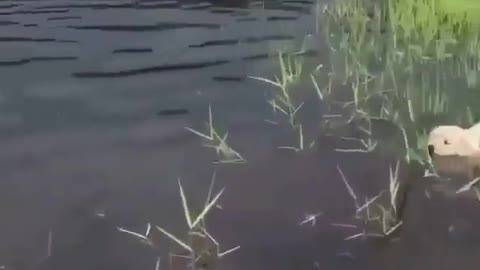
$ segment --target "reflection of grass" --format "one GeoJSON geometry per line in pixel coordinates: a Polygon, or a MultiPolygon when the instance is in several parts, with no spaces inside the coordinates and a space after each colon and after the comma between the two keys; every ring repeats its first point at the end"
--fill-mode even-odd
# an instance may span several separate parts
{"type": "Polygon", "coordinates": [[[187,130],[205,139],[211,143],[204,146],[208,147],[213,148],[216,152],[219,157],[218,163],[244,163],[245,159],[236,151],[228,145],[226,141],[228,137],[228,132],[222,136],[220,136],[213,126],[212,111],[210,105],[209,110],[209,120],[207,124],[208,128],[208,134],[202,133],[198,131],[191,128],[186,127],[187,130]]]}

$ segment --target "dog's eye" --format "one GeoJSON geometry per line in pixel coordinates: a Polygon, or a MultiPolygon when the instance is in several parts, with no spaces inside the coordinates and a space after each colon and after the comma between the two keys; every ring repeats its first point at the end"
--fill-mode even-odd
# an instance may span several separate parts
{"type": "Polygon", "coordinates": [[[447,140],[444,140],[444,144],[447,145],[451,143],[447,140]]]}

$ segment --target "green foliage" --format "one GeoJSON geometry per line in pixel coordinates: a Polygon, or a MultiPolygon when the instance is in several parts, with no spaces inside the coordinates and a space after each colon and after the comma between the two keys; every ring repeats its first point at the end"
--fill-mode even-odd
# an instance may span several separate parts
{"type": "Polygon", "coordinates": [[[442,122],[472,123],[475,115],[480,114],[480,107],[477,103],[479,92],[472,90],[478,88],[478,80],[480,52],[480,18],[476,15],[480,9],[480,2],[466,0],[460,1],[436,0],[387,0],[383,1],[367,0],[341,0],[330,3],[320,18],[324,27],[324,35],[330,48],[330,62],[336,79],[351,86],[351,94],[353,109],[369,117],[377,117],[393,121],[401,128],[405,130],[408,156],[419,160],[423,155],[419,149],[424,149],[424,141],[419,136],[431,128],[432,123],[442,122]],[[372,104],[372,100],[381,100],[380,104],[372,104]]]}

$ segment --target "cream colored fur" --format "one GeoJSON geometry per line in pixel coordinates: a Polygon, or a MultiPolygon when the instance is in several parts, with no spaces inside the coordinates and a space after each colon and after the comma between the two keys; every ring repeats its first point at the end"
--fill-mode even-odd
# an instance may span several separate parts
{"type": "Polygon", "coordinates": [[[431,156],[433,163],[438,170],[446,169],[451,171],[463,168],[467,173],[469,178],[473,178],[475,170],[480,167],[480,123],[468,129],[464,129],[458,126],[451,125],[445,126],[439,126],[435,128],[430,132],[428,140],[428,145],[434,149],[432,156],[431,156]],[[460,159],[463,165],[457,166],[453,163],[457,163],[460,159]]]}

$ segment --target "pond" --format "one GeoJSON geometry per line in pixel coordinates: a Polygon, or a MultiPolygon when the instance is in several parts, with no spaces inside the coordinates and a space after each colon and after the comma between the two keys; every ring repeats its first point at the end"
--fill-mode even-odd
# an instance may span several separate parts
{"type": "Polygon", "coordinates": [[[448,185],[430,173],[425,137],[435,125],[472,126],[480,116],[478,75],[479,39],[476,17],[464,10],[476,10],[476,4],[451,5],[444,1],[398,0],[313,1],[305,0],[233,1],[134,0],[3,1],[0,5],[0,179],[0,266],[4,269],[253,269],[453,269],[475,269],[480,246],[480,234],[474,228],[480,224],[478,190],[456,194],[463,180],[448,185]]]}

